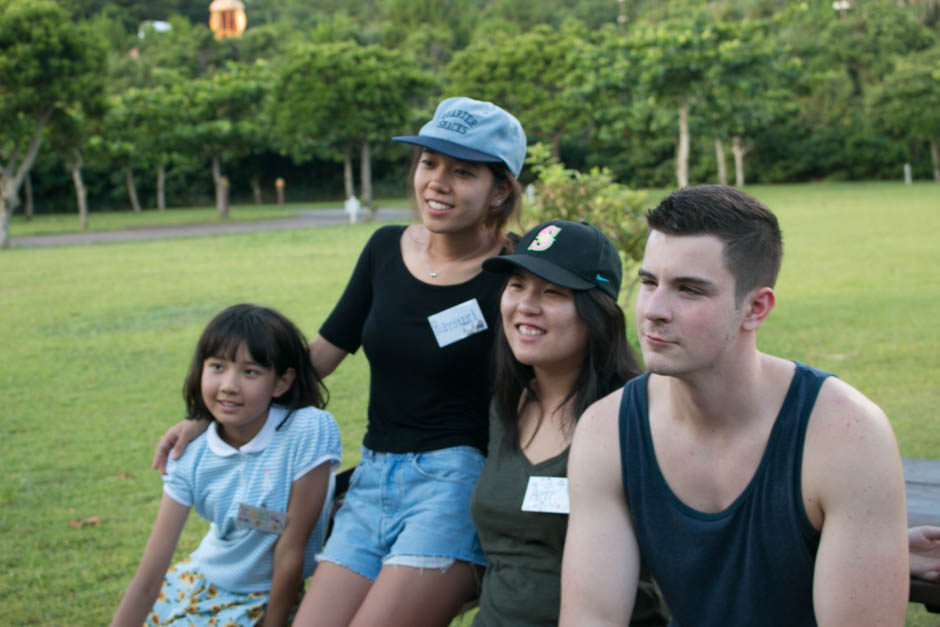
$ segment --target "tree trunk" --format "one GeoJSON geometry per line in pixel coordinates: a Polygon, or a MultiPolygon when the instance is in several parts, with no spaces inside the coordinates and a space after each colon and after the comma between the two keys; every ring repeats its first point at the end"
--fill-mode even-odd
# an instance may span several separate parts
{"type": "Polygon", "coordinates": [[[88,211],[86,190],[83,182],[81,170],[83,163],[81,154],[77,149],[72,151],[72,158],[66,162],[72,178],[75,190],[78,210],[80,221],[80,226],[82,230],[87,230],[88,226],[88,211]]]}
{"type": "Polygon", "coordinates": [[[934,178],[935,182],[940,183],[940,151],[938,151],[938,144],[936,138],[930,138],[930,150],[932,161],[934,178]]]}
{"type": "Polygon", "coordinates": [[[728,182],[727,173],[723,143],[721,137],[716,137],[715,142],[716,158],[719,184],[727,186],[728,182]]]}
{"type": "Polygon", "coordinates": [[[9,229],[12,215],[19,202],[18,193],[19,188],[30,171],[34,163],[41,144],[42,132],[51,113],[45,115],[37,122],[35,131],[25,155],[20,162],[18,146],[14,148],[13,155],[6,166],[0,165],[0,249],[10,247],[10,236],[9,229]]]}
{"type": "Polygon", "coordinates": [[[141,208],[137,194],[132,169],[129,165],[124,168],[125,172],[125,177],[127,189],[132,208],[135,213],[141,213],[141,208]]]}
{"type": "Polygon", "coordinates": [[[157,209],[160,211],[164,211],[166,207],[165,200],[165,165],[161,163],[157,167],[156,190],[156,199],[157,209]]]}
{"type": "Polygon", "coordinates": [[[31,182],[31,177],[28,173],[24,180],[25,204],[24,211],[26,220],[30,222],[33,218],[34,208],[34,203],[33,192],[31,182]]]}
{"type": "Polygon", "coordinates": [[[223,178],[221,173],[220,160],[219,155],[214,155],[211,162],[212,170],[212,178],[214,183],[215,195],[215,201],[217,210],[219,217],[224,219],[228,217],[227,189],[224,189],[223,178]]]}
{"type": "Polygon", "coordinates": [[[362,206],[369,210],[371,219],[375,219],[375,211],[372,200],[371,161],[369,139],[364,139],[361,145],[361,164],[360,181],[362,196],[362,206]]]}
{"type": "Polygon", "coordinates": [[[18,202],[14,186],[15,178],[9,175],[5,168],[0,171],[0,248],[8,248],[10,244],[9,228],[12,215],[18,202]]]}
{"type": "Polygon", "coordinates": [[[221,203],[219,213],[220,217],[224,219],[228,217],[229,213],[230,183],[228,177],[222,176],[219,182],[219,188],[221,195],[221,203]]]}
{"type": "Polygon", "coordinates": [[[352,146],[346,145],[344,152],[344,181],[346,200],[355,196],[351,152],[352,146]]]}
{"type": "Polygon", "coordinates": [[[560,149],[560,143],[562,135],[562,130],[558,129],[553,135],[552,140],[552,156],[559,161],[561,160],[560,149]]]}
{"type": "Polygon", "coordinates": [[[251,179],[251,183],[254,203],[257,205],[261,205],[263,203],[262,190],[260,182],[260,178],[257,176],[253,176],[251,179]]]}
{"type": "Polygon", "coordinates": [[[752,144],[743,145],[739,136],[732,137],[732,151],[734,155],[736,182],[736,187],[743,187],[745,183],[744,156],[750,151],[752,144]]]}
{"type": "Polygon", "coordinates": [[[680,188],[684,188],[688,186],[689,182],[688,172],[689,168],[689,158],[690,140],[688,122],[689,109],[688,98],[683,98],[679,107],[679,133],[676,156],[676,169],[677,183],[680,188]]]}

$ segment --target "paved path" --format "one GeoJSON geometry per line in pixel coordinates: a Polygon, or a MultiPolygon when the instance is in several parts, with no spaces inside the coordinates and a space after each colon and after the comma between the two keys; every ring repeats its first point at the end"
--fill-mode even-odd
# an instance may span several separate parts
{"type": "MultiPolygon", "coordinates": [[[[265,220],[152,226],[115,231],[56,234],[12,237],[10,243],[12,247],[37,247],[92,244],[172,238],[244,233],[272,230],[292,230],[344,224],[349,224],[348,214],[342,209],[324,209],[320,210],[303,210],[293,217],[265,220]]],[[[381,208],[376,211],[376,222],[409,221],[412,210],[381,208]]]]}

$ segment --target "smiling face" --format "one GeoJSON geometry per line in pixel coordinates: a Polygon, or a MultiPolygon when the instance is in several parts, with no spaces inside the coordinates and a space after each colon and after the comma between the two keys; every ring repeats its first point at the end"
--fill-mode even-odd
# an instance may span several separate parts
{"type": "Polygon", "coordinates": [[[512,353],[519,362],[537,368],[555,369],[562,368],[580,370],[587,350],[588,336],[587,326],[578,314],[571,289],[552,284],[520,268],[511,275],[501,296],[500,307],[503,330],[512,353]]]}
{"type": "Polygon", "coordinates": [[[279,378],[273,370],[262,366],[253,360],[246,346],[241,344],[232,360],[222,357],[210,357],[204,360],[201,378],[201,390],[203,402],[219,425],[219,433],[225,441],[233,446],[238,447],[250,441],[260,430],[264,424],[272,398],[280,396],[290,387],[294,374],[292,368],[279,378]]]}
{"type": "Polygon", "coordinates": [[[729,353],[740,333],[745,316],[745,308],[736,306],[735,295],[735,279],[725,265],[721,240],[712,235],[671,236],[652,229],[649,235],[639,276],[641,283],[635,307],[639,341],[647,369],[657,374],[676,376],[712,368],[720,368],[723,358],[729,353]]]}
{"type": "Polygon", "coordinates": [[[496,184],[492,171],[486,164],[461,161],[426,149],[421,154],[415,170],[413,183],[416,201],[424,226],[434,233],[457,233],[481,228],[490,209],[500,204],[509,192],[507,184],[496,184]]]}

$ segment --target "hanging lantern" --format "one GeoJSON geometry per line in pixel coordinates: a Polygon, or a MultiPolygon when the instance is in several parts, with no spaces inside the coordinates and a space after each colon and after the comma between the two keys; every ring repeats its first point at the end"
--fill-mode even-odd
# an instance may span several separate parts
{"type": "Polygon", "coordinates": [[[238,0],[214,0],[209,6],[210,16],[209,25],[217,39],[232,37],[240,37],[246,26],[246,17],[243,3],[238,0]]]}

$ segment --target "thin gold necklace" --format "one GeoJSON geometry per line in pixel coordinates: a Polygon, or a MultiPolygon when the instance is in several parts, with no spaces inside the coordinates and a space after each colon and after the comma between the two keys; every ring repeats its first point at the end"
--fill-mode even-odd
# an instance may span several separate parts
{"type": "Polygon", "coordinates": [[[440,267],[436,271],[432,269],[430,261],[431,254],[430,247],[430,236],[425,247],[425,264],[430,278],[437,278],[439,274],[452,265],[477,255],[482,250],[484,250],[491,246],[491,235],[488,234],[481,245],[469,253],[459,258],[450,261],[440,267]]]}

